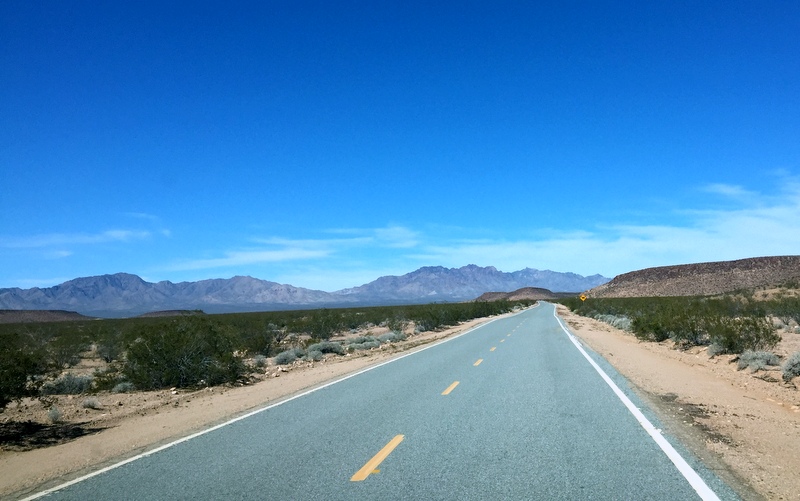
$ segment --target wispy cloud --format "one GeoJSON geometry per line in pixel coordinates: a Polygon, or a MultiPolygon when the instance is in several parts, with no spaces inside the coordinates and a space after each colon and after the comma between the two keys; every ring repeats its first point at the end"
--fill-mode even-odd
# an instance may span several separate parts
{"type": "Polygon", "coordinates": [[[281,263],[329,259],[329,269],[336,267],[351,268],[355,258],[352,256],[395,249],[411,249],[419,244],[419,232],[400,226],[388,226],[384,228],[362,229],[331,229],[322,231],[322,235],[333,235],[333,237],[307,238],[300,239],[277,236],[265,237],[255,237],[250,239],[251,248],[223,250],[220,257],[185,260],[166,266],[166,269],[175,271],[223,268],[228,268],[265,263],[281,263]]]}
{"type": "Polygon", "coordinates": [[[726,197],[742,199],[751,197],[755,195],[755,193],[737,185],[719,183],[715,183],[704,186],[701,191],[712,194],[720,195],[726,197]]]}
{"type": "Polygon", "coordinates": [[[0,237],[0,247],[11,248],[32,248],[55,247],[71,245],[86,245],[110,242],[124,242],[149,238],[152,233],[148,231],[113,229],[98,233],[57,233],[43,234],[19,237],[0,237]]]}
{"type": "Polygon", "coordinates": [[[225,252],[223,257],[206,259],[189,260],[168,266],[167,270],[176,271],[193,270],[236,267],[264,263],[272,263],[290,261],[322,258],[328,255],[327,251],[300,249],[302,248],[286,248],[277,250],[250,250],[225,252]]]}

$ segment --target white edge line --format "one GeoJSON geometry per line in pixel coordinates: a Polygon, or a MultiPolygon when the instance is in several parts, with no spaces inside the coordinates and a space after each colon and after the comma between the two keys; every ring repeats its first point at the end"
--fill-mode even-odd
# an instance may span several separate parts
{"type": "Polygon", "coordinates": [[[498,317],[475,326],[463,332],[389,360],[366,368],[302,392],[259,409],[247,413],[227,421],[163,445],[156,448],[92,472],[80,477],[22,499],[21,501],[30,501],[66,488],[83,481],[159,452],[213,431],[302,397],[362,374],[453,340],[502,318],[507,318],[522,313],[523,310],[507,317],[498,317]]]}
{"type": "Polygon", "coordinates": [[[562,329],[576,347],[594,368],[645,430],[672,462],[701,498],[708,501],[719,501],[719,497],[663,436],[660,431],[653,425],[603,370],[588,354],[577,339],[566,327],[556,312],[557,308],[554,304],[553,314],[562,329]]]}

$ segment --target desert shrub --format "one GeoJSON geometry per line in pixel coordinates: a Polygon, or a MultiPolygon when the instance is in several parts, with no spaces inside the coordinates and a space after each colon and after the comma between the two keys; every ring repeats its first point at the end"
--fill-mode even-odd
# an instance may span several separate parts
{"type": "Polygon", "coordinates": [[[380,346],[381,342],[373,336],[364,336],[356,338],[352,341],[347,343],[347,350],[352,351],[369,350],[380,346]]]}
{"type": "Polygon", "coordinates": [[[800,376],[800,352],[795,352],[785,361],[782,367],[782,376],[785,381],[789,381],[795,377],[800,376]]]}
{"type": "Polygon", "coordinates": [[[262,368],[266,366],[268,362],[267,357],[263,355],[259,354],[254,357],[253,362],[254,366],[258,368],[262,368]]]}
{"type": "Polygon", "coordinates": [[[340,312],[324,308],[310,313],[307,319],[305,329],[313,338],[327,340],[335,333],[344,328],[344,323],[340,312]]]}
{"type": "Polygon", "coordinates": [[[158,324],[142,328],[138,333],[138,338],[130,344],[127,351],[126,362],[123,372],[129,381],[140,389],[155,389],[169,387],[185,387],[222,384],[235,381],[247,370],[241,357],[234,354],[235,348],[235,338],[228,329],[201,316],[185,316],[174,320],[167,324],[158,324]]]}
{"type": "Polygon", "coordinates": [[[717,355],[724,354],[725,352],[724,348],[719,345],[715,343],[711,343],[708,347],[707,352],[710,357],[713,357],[717,355]]]}
{"type": "Polygon", "coordinates": [[[598,314],[593,317],[598,320],[608,324],[618,329],[626,331],[631,331],[631,326],[632,322],[630,318],[624,315],[620,315],[598,314]]]}
{"type": "Polygon", "coordinates": [[[406,337],[404,333],[397,331],[393,331],[381,335],[377,337],[377,340],[382,343],[389,342],[393,342],[402,341],[406,339],[406,337]]]}
{"type": "Polygon", "coordinates": [[[306,358],[307,360],[318,361],[323,360],[324,356],[323,352],[316,350],[309,350],[307,353],[306,358]]]}
{"type": "Polygon", "coordinates": [[[371,335],[366,335],[368,336],[360,336],[352,338],[346,340],[346,344],[349,345],[358,344],[362,344],[366,342],[371,342],[376,341],[375,337],[371,335]]]}
{"type": "Polygon", "coordinates": [[[81,353],[86,350],[87,344],[84,339],[69,335],[62,335],[50,342],[47,349],[53,365],[58,369],[75,366],[79,363],[81,353]]]}
{"type": "Polygon", "coordinates": [[[670,337],[671,333],[669,325],[656,318],[648,316],[635,316],[631,322],[631,330],[637,338],[642,340],[659,342],[664,341],[670,337]]]}
{"type": "Polygon", "coordinates": [[[111,389],[111,393],[128,393],[134,391],[135,387],[132,382],[125,381],[117,384],[111,389]]]}
{"type": "Polygon", "coordinates": [[[324,342],[315,343],[308,346],[307,349],[309,352],[314,351],[318,351],[322,353],[331,353],[341,355],[345,354],[345,350],[341,343],[337,342],[327,341],[322,341],[324,342]]]}
{"type": "Polygon", "coordinates": [[[124,381],[125,377],[121,372],[121,363],[116,362],[103,369],[96,369],[93,374],[92,392],[110,390],[119,383],[124,381]]]}
{"type": "Polygon", "coordinates": [[[276,365],[287,365],[295,361],[299,358],[305,356],[305,352],[301,349],[297,348],[293,348],[282,352],[275,356],[274,360],[276,365]]]}
{"type": "Polygon", "coordinates": [[[409,321],[404,318],[394,317],[386,321],[386,326],[390,329],[391,333],[405,337],[404,332],[408,327],[409,321]]]}
{"type": "Polygon", "coordinates": [[[758,351],[746,350],[740,355],[737,366],[740,371],[747,367],[754,372],[765,369],[769,366],[778,366],[780,363],[778,356],[771,352],[765,351],[758,351]]]}
{"type": "Polygon", "coordinates": [[[13,332],[0,336],[0,412],[10,402],[24,397],[37,395],[41,379],[36,377],[40,375],[46,370],[46,358],[44,353],[30,337],[13,332]]]}
{"type": "Polygon", "coordinates": [[[63,420],[63,415],[59,408],[55,406],[53,406],[48,409],[47,415],[48,419],[51,423],[59,423],[63,420]]]}
{"type": "Polygon", "coordinates": [[[746,350],[757,351],[773,349],[781,339],[779,334],[775,330],[770,322],[764,317],[755,316],[733,317],[719,316],[710,320],[707,324],[708,333],[712,342],[718,345],[727,353],[742,353],[746,350]]]}
{"type": "Polygon", "coordinates": [[[83,408],[90,409],[98,410],[102,409],[102,405],[96,397],[90,397],[83,400],[82,405],[83,408]]]}
{"type": "Polygon", "coordinates": [[[106,362],[109,363],[119,360],[124,350],[124,347],[121,334],[118,332],[108,333],[102,340],[98,341],[96,350],[98,355],[106,362]]]}
{"type": "Polygon", "coordinates": [[[93,377],[89,375],[76,375],[67,373],[61,376],[55,380],[46,382],[41,386],[41,395],[78,395],[89,391],[92,387],[93,377]]]}

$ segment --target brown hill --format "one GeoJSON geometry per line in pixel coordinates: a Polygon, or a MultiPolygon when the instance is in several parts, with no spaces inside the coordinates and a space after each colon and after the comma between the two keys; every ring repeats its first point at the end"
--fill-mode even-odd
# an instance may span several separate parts
{"type": "Polygon", "coordinates": [[[740,260],[702,263],[649,268],[620,275],[609,282],[587,291],[590,297],[643,297],[668,296],[711,295],[745,289],[753,289],[761,287],[781,285],[791,281],[800,280],[800,256],[777,256],[744,259],[740,260]]]}
{"type": "Polygon", "coordinates": [[[23,323],[46,322],[70,321],[81,320],[86,320],[92,318],[80,314],[76,312],[60,310],[5,310],[0,310],[0,323],[23,323]]]}
{"type": "Polygon", "coordinates": [[[486,292],[479,297],[474,301],[488,301],[507,300],[511,301],[522,300],[552,300],[567,296],[575,295],[571,293],[554,293],[547,289],[531,287],[526,287],[510,292],[486,292]]]}

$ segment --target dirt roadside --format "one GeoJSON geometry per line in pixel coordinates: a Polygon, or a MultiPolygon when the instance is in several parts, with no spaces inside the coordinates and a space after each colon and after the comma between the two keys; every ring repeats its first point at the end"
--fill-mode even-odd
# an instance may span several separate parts
{"type": "MultiPolygon", "coordinates": [[[[656,409],[668,432],[677,436],[746,499],[796,500],[800,491],[800,457],[796,453],[800,444],[800,391],[773,380],[777,374],[737,371],[729,356],[709,358],[704,350],[678,351],[666,344],[638,342],[634,337],[598,321],[574,315],[561,306],[558,311],[576,335],[605,358],[636,387],[641,396],[656,409]]],[[[83,408],[84,397],[59,397],[58,404],[67,423],[81,423],[84,435],[55,445],[27,450],[25,446],[0,449],[0,499],[17,499],[145,451],[297,393],[408,352],[408,350],[460,333],[487,320],[482,318],[445,331],[414,336],[407,342],[357,356],[329,358],[322,362],[296,364],[284,372],[270,365],[255,384],[237,387],[209,389],[191,392],[167,391],[98,395],[99,409],[83,408]]],[[[7,407],[0,419],[46,421],[46,409],[37,400],[7,407]]],[[[790,335],[783,349],[787,351],[800,347],[800,335],[790,335]]]]}

